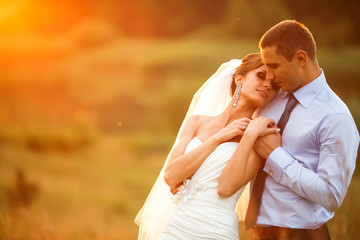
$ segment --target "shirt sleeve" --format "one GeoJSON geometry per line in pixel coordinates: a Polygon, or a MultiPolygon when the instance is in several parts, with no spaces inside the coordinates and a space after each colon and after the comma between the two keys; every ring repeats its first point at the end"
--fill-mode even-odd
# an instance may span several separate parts
{"type": "Polygon", "coordinates": [[[322,122],[316,136],[318,140],[319,148],[319,157],[318,166],[315,171],[306,168],[281,147],[276,148],[270,155],[265,163],[264,170],[270,174],[275,181],[287,187],[301,196],[309,200],[322,206],[329,211],[334,211],[340,206],[344,198],[354,171],[359,141],[359,135],[354,122],[352,118],[345,114],[333,114],[326,117],[322,122]]]}

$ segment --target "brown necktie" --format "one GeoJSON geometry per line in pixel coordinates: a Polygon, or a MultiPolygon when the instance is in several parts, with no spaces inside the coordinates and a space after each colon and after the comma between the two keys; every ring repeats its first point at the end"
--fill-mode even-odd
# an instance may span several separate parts
{"type": "MultiPolygon", "coordinates": [[[[261,167],[256,177],[251,195],[249,204],[245,219],[245,225],[247,230],[256,225],[257,218],[259,213],[262,195],[265,181],[267,174],[261,167]]],[[[277,125],[280,129],[281,135],[284,129],[289,118],[291,112],[298,102],[292,93],[289,93],[289,98],[284,111],[277,125]]]]}

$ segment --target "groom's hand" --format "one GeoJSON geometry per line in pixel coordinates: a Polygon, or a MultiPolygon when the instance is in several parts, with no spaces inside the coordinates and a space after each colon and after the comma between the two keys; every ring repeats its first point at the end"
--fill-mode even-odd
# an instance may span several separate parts
{"type": "Polygon", "coordinates": [[[275,133],[273,134],[269,134],[262,137],[260,137],[255,141],[254,148],[258,155],[265,160],[266,160],[271,153],[278,147],[281,146],[281,136],[279,133],[275,133]]]}

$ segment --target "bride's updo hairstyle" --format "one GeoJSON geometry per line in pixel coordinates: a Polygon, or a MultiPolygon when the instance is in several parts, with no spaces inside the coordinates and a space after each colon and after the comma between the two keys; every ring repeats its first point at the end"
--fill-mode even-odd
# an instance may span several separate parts
{"type": "Polygon", "coordinates": [[[263,65],[261,58],[261,54],[259,53],[251,53],[253,54],[249,54],[243,58],[242,62],[240,66],[236,68],[236,72],[233,75],[232,81],[230,89],[231,93],[231,96],[233,96],[237,87],[235,81],[236,76],[239,74],[243,76],[246,76],[248,72],[260,67],[263,65]]]}

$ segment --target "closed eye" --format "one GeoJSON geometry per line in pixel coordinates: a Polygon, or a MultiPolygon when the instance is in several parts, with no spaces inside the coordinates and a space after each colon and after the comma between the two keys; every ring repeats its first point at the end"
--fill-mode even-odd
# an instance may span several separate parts
{"type": "Polygon", "coordinates": [[[260,72],[256,74],[258,75],[257,76],[262,79],[264,79],[262,80],[266,79],[266,73],[262,72],[260,72]]]}
{"type": "Polygon", "coordinates": [[[278,64],[267,64],[266,66],[271,69],[275,69],[280,65],[278,64]]]}

